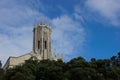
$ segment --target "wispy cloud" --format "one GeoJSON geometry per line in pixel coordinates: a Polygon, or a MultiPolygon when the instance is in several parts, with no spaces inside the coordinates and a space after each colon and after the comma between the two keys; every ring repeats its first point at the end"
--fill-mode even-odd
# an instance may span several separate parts
{"type": "MultiPolygon", "coordinates": [[[[63,54],[64,54],[66,58],[68,54],[73,55],[75,55],[71,53],[76,53],[76,52],[78,45],[81,50],[83,46],[85,41],[85,30],[83,26],[82,27],[81,22],[79,22],[73,18],[73,17],[66,14],[67,15],[63,15],[50,19],[49,17],[45,16],[44,11],[42,12],[40,12],[45,9],[44,6],[43,6],[40,11],[40,5],[43,3],[38,4],[34,7],[34,6],[31,6],[37,4],[31,0],[30,3],[26,3],[26,1],[22,0],[21,3],[17,2],[17,0],[9,1],[11,0],[2,0],[0,3],[0,60],[2,60],[4,64],[5,62],[9,56],[17,56],[30,52],[32,49],[32,41],[33,39],[32,34],[32,30],[34,26],[35,23],[38,23],[39,20],[40,22],[41,16],[44,16],[46,21],[51,22],[53,31],[52,33],[53,43],[53,48],[56,48],[58,53],[63,54]],[[36,8],[35,7],[39,7],[37,10],[37,8],[36,8]],[[25,4],[22,4],[23,3],[25,4]]],[[[69,58],[70,60],[70,57],[69,58]]]]}
{"type": "Polygon", "coordinates": [[[76,53],[76,51],[78,47],[78,45],[81,50],[83,46],[85,41],[85,32],[84,28],[81,24],[81,23],[76,21],[69,16],[65,15],[63,15],[61,16],[56,18],[52,20],[52,23],[54,27],[53,28],[53,47],[56,48],[58,49],[56,50],[60,53],[64,53],[62,54],[67,55],[69,54],[70,55],[74,53],[76,53]]]}
{"type": "Polygon", "coordinates": [[[38,19],[37,17],[40,17],[42,14],[39,12],[34,10],[29,7],[25,6],[27,7],[22,6],[18,4],[17,4],[16,0],[9,2],[9,0],[2,0],[0,4],[0,60],[4,61],[2,62],[4,63],[9,56],[16,56],[24,54],[30,52],[32,49],[32,31],[35,21],[39,20],[38,19]]]}
{"type": "Polygon", "coordinates": [[[89,9],[90,10],[94,12],[96,12],[102,16],[103,18],[104,16],[104,20],[105,19],[109,22],[115,26],[119,26],[120,25],[119,21],[120,23],[120,0],[87,0],[86,3],[86,5],[89,9]]]}
{"type": "Polygon", "coordinates": [[[82,18],[86,15],[85,14],[82,8],[80,7],[82,6],[76,5],[74,8],[74,17],[78,20],[79,20],[84,23],[85,23],[84,20],[84,18],[82,18]]]}

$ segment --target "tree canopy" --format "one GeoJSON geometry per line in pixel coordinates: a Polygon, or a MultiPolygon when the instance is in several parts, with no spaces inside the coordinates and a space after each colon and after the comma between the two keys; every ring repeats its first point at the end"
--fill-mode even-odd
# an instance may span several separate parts
{"type": "Polygon", "coordinates": [[[96,60],[95,58],[91,58],[91,61],[86,61],[83,57],[79,57],[71,59],[69,62],[64,62],[61,60],[56,61],[52,60],[44,60],[40,61],[34,60],[28,60],[22,65],[17,66],[14,68],[8,69],[2,76],[2,77],[0,76],[1,79],[0,80],[120,80],[120,55],[118,54],[117,56],[113,56],[109,59],[102,59],[96,60]]]}

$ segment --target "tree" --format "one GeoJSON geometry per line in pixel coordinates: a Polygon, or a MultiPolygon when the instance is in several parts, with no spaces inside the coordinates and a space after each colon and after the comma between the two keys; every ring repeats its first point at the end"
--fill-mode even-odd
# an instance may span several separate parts
{"type": "Polygon", "coordinates": [[[111,59],[112,66],[116,66],[117,64],[117,58],[116,60],[117,56],[112,56],[111,59]]]}
{"type": "Polygon", "coordinates": [[[35,60],[27,60],[24,65],[19,66],[14,67],[16,68],[9,69],[6,71],[5,76],[6,79],[3,78],[5,77],[0,75],[0,79],[3,80],[120,80],[120,67],[116,66],[110,66],[110,61],[114,61],[116,64],[117,57],[114,57],[114,56],[110,59],[101,59],[97,60],[94,58],[92,58],[90,62],[87,62],[83,57],[79,57],[71,59],[70,61],[66,63],[61,60],[56,61],[52,60],[45,60],[39,61],[35,60]]]}
{"type": "Polygon", "coordinates": [[[83,57],[79,56],[79,57],[71,59],[70,62],[77,62],[75,61],[85,62],[85,59],[83,57]]]}
{"type": "Polygon", "coordinates": [[[97,60],[95,58],[91,58],[91,62],[95,62],[97,60]]]}
{"type": "Polygon", "coordinates": [[[117,62],[117,66],[119,66],[120,68],[120,52],[118,52],[117,62]]]}
{"type": "Polygon", "coordinates": [[[34,76],[32,73],[32,72],[28,67],[22,66],[16,66],[15,68],[9,69],[7,70],[5,76],[6,80],[34,80],[35,77],[34,76]]]}
{"type": "Polygon", "coordinates": [[[67,63],[68,69],[71,68],[78,67],[82,67],[89,66],[89,63],[87,62],[86,61],[83,57],[76,57],[78,58],[74,58],[67,63]]]}
{"type": "Polygon", "coordinates": [[[118,52],[118,57],[120,57],[120,52],[118,52]]]}
{"type": "Polygon", "coordinates": [[[0,70],[2,66],[1,60],[0,61],[0,70]]]}
{"type": "Polygon", "coordinates": [[[34,80],[36,78],[34,76],[30,74],[28,75],[25,74],[20,72],[16,72],[16,74],[9,79],[12,80],[34,80]]]}

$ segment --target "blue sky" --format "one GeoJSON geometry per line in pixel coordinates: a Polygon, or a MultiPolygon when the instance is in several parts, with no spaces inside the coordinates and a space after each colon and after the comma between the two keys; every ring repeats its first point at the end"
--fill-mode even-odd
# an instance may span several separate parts
{"type": "Polygon", "coordinates": [[[0,60],[4,63],[10,55],[11,56],[19,56],[29,52],[32,51],[32,45],[33,35],[32,30],[35,24],[40,22],[43,16],[44,16],[44,18],[46,23],[51,25],[52,29],[52,49],[56,48],[57,52],[58,53],[63,54],[65,61],[67,61],[71,59],[72,58],[79,56],[83,56],[85,59],[89,60],[94,57],[98,59],[109,58],[114,55],[118,55],[117,54],[120,50],[120,4],[120,0],[0,0],[0,60]]]}

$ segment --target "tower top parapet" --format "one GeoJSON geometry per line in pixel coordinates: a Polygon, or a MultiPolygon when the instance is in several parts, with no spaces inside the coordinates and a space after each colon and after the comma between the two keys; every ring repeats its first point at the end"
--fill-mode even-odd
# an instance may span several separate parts
{"type": "Polygon", "coordinates": [[[41,18],[43,19],[39,22],[41,23],[35,23],[34,28],[35,29],[40,27],[50,29],[48,30],[52,31],[50,23],[47,24],[44,20],[44,18],[41,18]]]}

